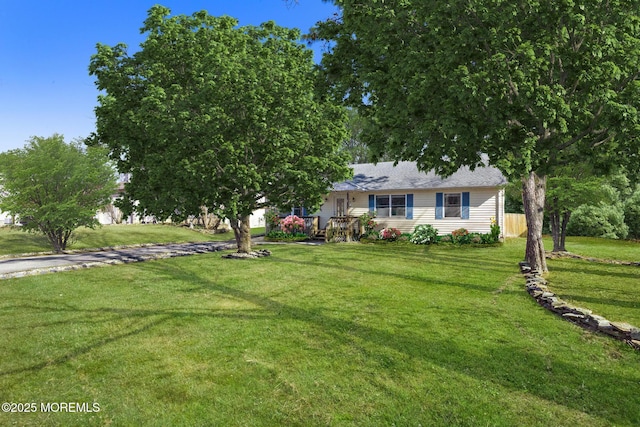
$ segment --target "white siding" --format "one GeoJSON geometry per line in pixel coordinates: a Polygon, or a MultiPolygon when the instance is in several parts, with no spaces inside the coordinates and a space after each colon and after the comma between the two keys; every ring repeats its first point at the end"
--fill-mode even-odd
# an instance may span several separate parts
{"type": "Polygon", "coordinates": [[[0,211],[0,227],[5,225],[9,225],[13,224],[13,220],[12,216],[8,213],[0,211]]]}
{"type": "Polygon", "coordinates": [[[367,211],[368,211],[368,205],[360,214],[355,212],[360,210],[359,208],[360,200],[363,196],[365,200],[368,200],[366,195],[364,196],[360,193],[352,192],[334,192],[325,196],[325,201],[321,206],[319,211],[312,214],[319,217],[319,228],[325,228],[330,217],[338,216],[337,207],[337,201],[340,197],[345,200],[345,211],[348,207],[348,214],[352,216],[358,216],[367,211]]]}
{"type": "Polygon", "coordinates": [[[265,226],[265,210],[264,208],[260,208],[252,213],[250,217],[250,227],[252,228],[263,227],[265,226]]]}
{"type": "MultiPolygon", "coordinates": [[[[371,192],[357,192],[349,193],[351,207],[349,214],[356,217],[369,211],[369,194],[379,195],[386,194],[398,195],[410,193],[414,195],[413,219],[409,220],[404,218],[392,217],[380,217],[376,218],[380,228],[393,227],[407,233],[413,232],[415,226],[423,224],[430,224],[439,231],[439,234],[447,234],[458,228],[464,228],[471,232],[486,233],[490,231],[491,220],[492,216],[503,229],[504,223],[503,213],[504,209],[504,199],[503,190],[496,188],[458,188],[454,189],[434,190],[406,190],[371,192]],[[470,192],[470,210],[469,219],[451,218],[435,219],[436,192],[470,192]]],[[[326,197],[327,200],[316,215],[320,215],[320,227],[324,228],[329,217],[335,215],[335,201],[337,197],[346,197],[346,193],[332,193],[326,197]]]]}

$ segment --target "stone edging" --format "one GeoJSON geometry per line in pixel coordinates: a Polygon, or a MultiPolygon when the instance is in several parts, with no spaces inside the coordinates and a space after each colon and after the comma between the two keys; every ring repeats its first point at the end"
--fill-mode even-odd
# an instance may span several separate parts
{"type": "MultiPolygon", "coordinates": [[[[202,253],[215,252],[231,249],[235,246],[228,243],[220,242],[220,244],[205,244],[210,242],[199,244],[191,250],[175,250],[153,255],[140,255],[124,257],[120,259],[95,262],[88,262],[80,264],[70,265],[29,270],[10,273],[0,274],[0,280],[4,279],[15,278],[67,271],[78,270],[93,267],[122,264],[152,260],[164,259],[168,258],[184,256],[202,253]]],[[[153,245],[142,245],[130,246],[137,247],[151,246],[153,245]]]]}
{"type": "Polygon", "coordinates": [[[229,259],[252,259],[266,257],[271,256],[271,251],[267,250],[258,250],[247,253],[243,253],[235,252],[228,254],[222,256],[222,258],[229,259]]]}
{"type": "Polygon", "coordinates": [[[592,313],[592,311],[584,308],[576,307],[562,300],[547,288],[547,282],[538,271],[532,270],[530,266],[527,262],[519,263],[521,272],[526,277],[526,287],[527,291],[541,306],[582,327],[588,329],[598,331],[625,342],[636,350],[640,350],[640,328],[634,326],[627,323],[617,322],[612,322],[601,316],[592,313]]]}

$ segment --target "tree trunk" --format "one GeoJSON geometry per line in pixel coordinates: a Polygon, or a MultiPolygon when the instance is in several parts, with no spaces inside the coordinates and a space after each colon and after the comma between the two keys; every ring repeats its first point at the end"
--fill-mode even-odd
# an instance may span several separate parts
{"type": "Polygon", "coordinates": [[[533,170],[528,176],[523,178],[523,204],[527,227],[527,237],[525,255],[525,261],[527,261],[533,270],[544,272],[548,271],[546,262],[545,253],[542,236],[545,197],[546,187],[546,176],[540,177],[533,170]]]}
{"type": "Polygon", "coordinates": [[[59,253],[63,252],[66,248],[67,242],[69,237],[71,233],[71,230],[56,229],[52,227],[49,223],[38,223],[38,229],[46,236],[54,251],[54,252],[59,253]]]}
{"type": "Polygon", "coordinates": [[[551,233],[552,231],[553,248],[552,252],[558,252],[562,251],[560,239],[561,241],[560,220],[560,216],[557,211],[553,211],[550,215],[551,233]]]}
{"type": "Polygon", "coordinates": [[[54,250],[54,252],[59,253],[63,252],[64,249],[61,244],[59,240],[57,235],[53,232],[51,232],[47,234],[48,239],[54,250]]]}
{"type": "Polygon", "coordinates": [[[571,215],[571,211],[565,211],[563,217],[561,227],[560,241],[561,249],[562,251],[566,251],[565,245],[566,233],[567,225],[569,221],[571,215]]]}
{"type": "Polygon", "coordinates": [[[550,213],[550,219],[552,232],[553,242],[553,252],[566,252],[565,242],[566,238],[566,233],[567,225],[571,215],[571,211],[563,211],[561,220],[561,215],[558,210],[555,210],[550,213]]]}
{"type": "Polygon", "coordinates": [[[553,248],[552,252],[559,252],[563,251],[561,243],[560,215],[559,209],[558,202],[557,198],[553,198],[550,204],[547,208],[549,212],[550,223],[553,243],[553,248]]]}
{"type": "Polygon", "coordinates": [[[244,216],[240,216],[239,218],[230,220],[231,226],[233,230],[238,249],[237,252],[240,253],[251,253],[251,241],[250,218],[249,214],[244,216]]]}

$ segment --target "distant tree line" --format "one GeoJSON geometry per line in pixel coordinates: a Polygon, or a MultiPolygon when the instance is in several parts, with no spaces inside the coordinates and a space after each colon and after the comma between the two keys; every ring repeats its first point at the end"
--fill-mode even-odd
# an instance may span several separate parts
{"type": "MultiPolygon", "coordinates": [[[[640,185],[623,170],[606,176],[589,174],[584,164],[581,171],[579,167],[565,168],[565,176],[559,173],[549,178],[547,185],[547,195],[545,203],[545,232],[551,233],[554,238],[554,251],[565,251],[564,236],[585,236],[618,239],[640,239],[640,185]]],[[[511,213],[522,213],[522,196],[519,184],[510,184],[506,189],[505,211],[511,213]]]]}

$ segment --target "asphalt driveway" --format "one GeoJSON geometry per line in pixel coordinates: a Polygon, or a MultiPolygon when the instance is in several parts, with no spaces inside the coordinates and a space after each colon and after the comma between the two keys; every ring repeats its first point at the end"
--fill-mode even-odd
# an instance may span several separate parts
{"type": "Polygon", "coordinates": [[[145,246],[120,249],[104,250],[93,252],[68,253],[49,255],[9,258],[0,260],[0,278],[19,277],[32,274],[38,274],[75,269],[107,264],[115,264],[142,261],[153,259],[181,256],[220,251],[234,248],[235,244],[224,242],[206,242],[202,243],[191,243],[145,246]]]}

